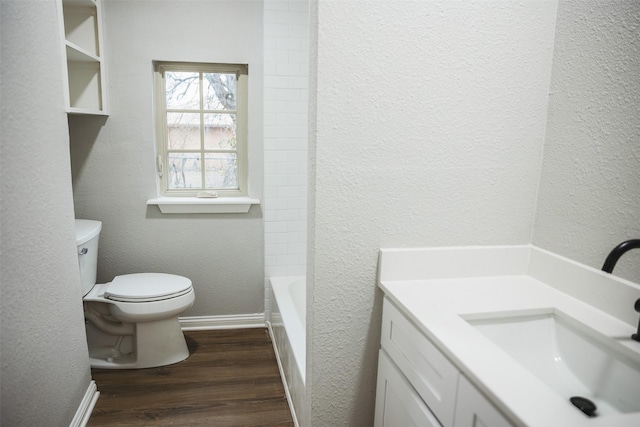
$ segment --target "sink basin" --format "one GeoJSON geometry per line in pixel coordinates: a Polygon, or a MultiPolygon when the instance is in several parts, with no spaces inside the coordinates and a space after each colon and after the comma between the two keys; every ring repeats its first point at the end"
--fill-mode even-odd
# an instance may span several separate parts
{"type": "Polygon", "coordinates": [[[471,318],[464,316],[467,322],[567,401],[572,397],[577,396],[588,399],[597,406],[596,416],[604,416],[614,414],[640,412],[640,354],[613,339],[603,335],[561,312],[554,309],[549,309],[543,312],[513,312],[506,314],[485,314],[471,318]]]}

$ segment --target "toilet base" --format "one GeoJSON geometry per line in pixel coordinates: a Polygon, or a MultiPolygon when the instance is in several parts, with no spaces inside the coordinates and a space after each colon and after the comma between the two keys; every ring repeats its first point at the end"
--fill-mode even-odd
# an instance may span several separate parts
{"type": "Polygon", "coordinates": [[[157,367],[178,363],[189,357],[189,352],[186,341],[178,320],[178,315],[165,319],[135,324],[135,331],[133,337],[121,337],[132,339],[132,350],[124,354],[121,347],[122,339],[118,338],[115,345],[100,346],[96,345],[89,345],[90,364],[91,368],[106,369],[137,369],[157,367]]]}

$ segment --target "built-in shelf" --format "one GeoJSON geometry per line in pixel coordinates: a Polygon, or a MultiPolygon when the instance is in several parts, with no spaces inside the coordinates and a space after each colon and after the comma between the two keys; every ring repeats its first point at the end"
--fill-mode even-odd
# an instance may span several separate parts
{"type": "Polygon", "coordinates": [[[76,45],[71,42],[67,41],[66,46],[67,62],[101,62],[101,58],[97,56],[88,51],[87,51],[76,45]]]}
{"type": "Polygon", "coordinates": [[[66,75],[65,81],[66,85],[65,93],[67,112],[71,114],[86,114],[107,115],[106,90],[106,79],[102,32],[101,0],[58,0],[63,32],[62,37],[66,61],[65,71],[66,75]]]}

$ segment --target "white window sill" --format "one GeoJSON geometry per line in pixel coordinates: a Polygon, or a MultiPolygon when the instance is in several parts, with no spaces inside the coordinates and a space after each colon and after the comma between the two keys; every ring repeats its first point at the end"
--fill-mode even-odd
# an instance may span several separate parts
{"type": "Polygon", "coordinates": [[[157,205],[160,210],[163,214],[205,213],[247,213],[252,205],[256,205],[260,204],[260,200],[248,197],[230,197],[208,198],[186,197],[159,197],[161,198],[149,199],[146,205],[157,205]]]}

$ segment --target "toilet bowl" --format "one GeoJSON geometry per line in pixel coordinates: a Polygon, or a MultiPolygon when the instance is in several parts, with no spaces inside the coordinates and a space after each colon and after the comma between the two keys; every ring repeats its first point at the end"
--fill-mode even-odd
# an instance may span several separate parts
{"type": "Polygon", "coordinates": [[[83,290],[83,302],[91,367],[107,369],[136,369],[162,366],[176,363],[188,358],[189,352],[177,316],[193,305],[195,297],[191,282],[188,278],[172,274],[158,273],[141,273],[116,276],[110,283],[96,284],[97,258],[98,241],[101,225],[100,221],[84,220],[76,220],[76,234],[78,249],[78,254],[83,290]]]}

